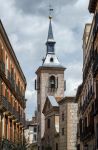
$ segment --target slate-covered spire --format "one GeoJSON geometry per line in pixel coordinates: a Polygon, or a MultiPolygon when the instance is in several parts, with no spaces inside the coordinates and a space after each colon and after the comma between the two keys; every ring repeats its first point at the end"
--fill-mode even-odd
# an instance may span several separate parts
{"type": "Polygon", "coordinates": [[[49,40],[53,40],[53,34],[52,27],[51,18],[50,20],[49,28],[48,32],[48,36],[47,41],[49,40]]]}
{"type": "Polygon", "coordinates": [[[49,25],[48,36],[46,44],[47,48],[47,54],[51,53],[52,54],[56,53],[55,52],[55,48],[54,47],[56,42],[54,40],[53,36],[52,25],[51,21],[52,17],[49,17],[50,22],[49,25]]]}

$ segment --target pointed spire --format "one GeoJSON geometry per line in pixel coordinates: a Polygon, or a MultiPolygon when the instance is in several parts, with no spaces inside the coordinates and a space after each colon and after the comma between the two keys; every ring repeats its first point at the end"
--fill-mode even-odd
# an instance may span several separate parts
{"type": "Polygon", "coordinates": [[[54,40],[53,36],[52,25],[51,21],[52,17],[50,15],[49,17],[50,21],[49,25],[48,36],[46,44],[47,48],[47,54],[50,53],[54,54],[55,52],[54,47],[56,42],[54,40]]]}
{"type": "Polygon", "coordinates": [[[48,41],[53,40],[53,33],[52,29],[51,18],[50,20],[49,29],[48,33],[48,37],[47,41],[50,40],[48,41]]]}

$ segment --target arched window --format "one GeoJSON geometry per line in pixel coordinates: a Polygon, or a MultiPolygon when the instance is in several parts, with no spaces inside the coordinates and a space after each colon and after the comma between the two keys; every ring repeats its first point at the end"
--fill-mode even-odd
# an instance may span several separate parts
{"type": "Polygon", "coordinates": [[[49,79],[49,87],[52,89],[56,88],[55,87],[55,76],[51,76],[49,79]]]}

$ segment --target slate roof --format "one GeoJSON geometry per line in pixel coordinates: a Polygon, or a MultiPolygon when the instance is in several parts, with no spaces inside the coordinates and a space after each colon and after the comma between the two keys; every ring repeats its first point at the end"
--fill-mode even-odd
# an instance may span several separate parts
{"type": "Polygon", "coordinates": [[[50,67],[57,67],[64,68],[60,63],[56,55],[54,54],[47,54],[47,55],[43,64],[43,66],[50,67]],[[53,60],[53,62],[51,62],[51,57],[53,60]]]}
{"type": "Polygon", "coordinates": [[[53,38],[54,40],[53,36],[53,32],[52,29],[51,18],[50,21],[48,33],[48,35],[47,42],[49,39],[49,41],[53,40],[54,42],[53,38]]]}
{"type": "Polygon", "coordinates": [[[59,106],[54,96],[48,96],[48,100],[49,99],[52,106],[59,106]]]}

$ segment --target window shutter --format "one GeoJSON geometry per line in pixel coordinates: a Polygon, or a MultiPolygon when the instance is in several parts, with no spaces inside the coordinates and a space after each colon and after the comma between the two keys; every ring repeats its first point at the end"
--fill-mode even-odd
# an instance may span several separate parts
{"type": "Polygon", "coordinates": [[[35,90],[37,90],[36,83],[36,79],[35,82],[35,90]]]}
{"type": "Polygon", "coordinates": [[[96,80],[96,98],[98,98],[98,80],[96,80]]]}
{"type": "Polygon", "coordinates": [[[37,90],[40,90],[40,78],[38,78],[37,81],[37,90]]]}
{"type": "Polygon", "coordinates": [[[66,79],[64,82],[64,91],[66,91],[66,79]]]}

